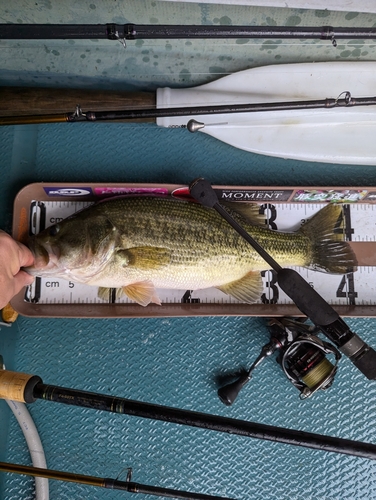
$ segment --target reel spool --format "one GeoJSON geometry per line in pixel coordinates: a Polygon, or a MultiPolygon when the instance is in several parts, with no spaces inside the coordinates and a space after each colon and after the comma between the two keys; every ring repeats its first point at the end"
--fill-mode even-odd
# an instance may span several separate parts
{"type": "Polygon", "coordinates": [[[337,369],[338,362],[341,357],[340,353],[333,345],[323,341],[313,333],[320,331],[317,327],[306,325],[301,321],[287,318],[269,320],[269,326],[271,339],[269,343],[263,346],[261,352],[247,372],[243,372],[234,382],[225,385],[218,390],[218,396],[223,403],[228,406],[232,405],[243,387],[251,380],[253,371],[264,359],[272,355],[275,351],[280,350],[277,360],[287,378],[300,392],[300,399],[306,399],[319,390],[326,390],[332,385],[337,369]],[[327,356],[334,357],[334,363],[327,356]]]}
{"type": "Polygon", "coordinates": [[[341,355],[335,347],[328,343],[323,341],[317,337],[312,335],[303,334],[292,342],[282,354],[280,362],[283,370],[286,376],[290,381],[300,392],[300,398],[304,399],[311,396],[320,389],[324,390],[330,387],[333,382],[337,369],[337,365],[341,355]],[[335,355],[335,362],[334,366],[325,356],[331,354],[335,355]]]}

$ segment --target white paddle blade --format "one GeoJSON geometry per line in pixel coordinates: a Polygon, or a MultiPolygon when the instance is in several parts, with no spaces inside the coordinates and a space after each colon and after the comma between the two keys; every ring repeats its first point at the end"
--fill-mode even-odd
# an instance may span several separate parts
{"type": "MultiPolygon", "coordinates": [[[[376,165],[376,111],[375,106],[363,106],[350,108],[343,107],[328,109],[271,111],[210,115],[198,115],[192,118],[205,125],[201,131],[237,148],[264,155],[308,161],[345,164],[376,165]]],[[[203,105],[237,104],[311,100],[330,98],[336,98],[345,91],[349,91],[353,97],[375,96],[376,92],[375,80],[376,62],[325,62],[323,63],[303,63],[267,66],[238,72],[207,84],[192,88],[182,89],[161,88],[157,90],[157,107],[185,107],[203,105]]],[[[191,117],[157,118],[157,124],[164,127],[177,127],[186,126],[191,117]]]]}

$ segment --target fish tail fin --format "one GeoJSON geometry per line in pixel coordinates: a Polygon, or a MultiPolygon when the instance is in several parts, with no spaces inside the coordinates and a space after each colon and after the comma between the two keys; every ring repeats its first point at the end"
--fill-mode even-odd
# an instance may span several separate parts
{"type": "Polygon", "coordinates": [[[312,269],[337,274],[344,274],[356,271],[357,261],[356,257],[348,242],[344,241],[344,219],[341,205],[329,204],[317,213],[302,226],[299,231],[311,240],[311,259],[307,266],[312,269]]]}

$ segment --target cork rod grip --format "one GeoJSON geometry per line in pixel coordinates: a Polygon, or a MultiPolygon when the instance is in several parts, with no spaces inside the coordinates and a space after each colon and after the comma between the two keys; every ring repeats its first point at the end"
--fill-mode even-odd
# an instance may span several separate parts
{"type": "MultiPolygon", "coordinates": [[[[80,89],[10,87],[0,87],[0,100],[1,104],[0,113],[0,117],[15,117],[33,115],[53,115],[58,114],[73,113],[78,104],[85,111],[103,111],[107,110],[156,108],[156,92],[134,92],[107,90],[80,89]]],[[[138,122],[156,122],[153,118],[149,118],[132,120],[138,122]]]]}
{"type": "Polygon", "coordinates": [[[0,370],[0,398],[10,400],[21,402],[30,403],[34,402],[36,399],[33,395],[34,388],[37,384],[42,382],[42,379],[38,376],[22,373],[5,370],[0,370]]]}

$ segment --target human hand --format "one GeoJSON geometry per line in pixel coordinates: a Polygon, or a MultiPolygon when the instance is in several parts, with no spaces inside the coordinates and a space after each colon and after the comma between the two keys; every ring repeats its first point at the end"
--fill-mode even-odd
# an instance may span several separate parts
{"type": "Polygon", "coordinates": [[[34,260],[33,254],[26,246],[21,243],[16,241],[5,232],[0,230],[0,309],[4,307],[23,287],[29,285],[34,281],[34,277],[30,275],[21,269],[22,267],[32,265],[34,260]]]}

